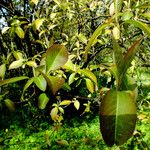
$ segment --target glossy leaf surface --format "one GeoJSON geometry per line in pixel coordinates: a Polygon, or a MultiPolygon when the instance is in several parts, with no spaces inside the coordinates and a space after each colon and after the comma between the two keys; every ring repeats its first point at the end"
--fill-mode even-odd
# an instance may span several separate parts
{"type": "Polygon", "coordinates": [[[39,77],[34,77],[34,82],[39,89],[43,91],[47,90],[46,89],[47,83],[45,79],[41,74],[39,77]]]}
{"type": "Polygon", "coordinates": [[[114,144],[119,145],[121,145],[125,143],[132,135],[135,128],[136,120],[137,117],[136,112],[136,107],[134,99],[132,96],[132,91],[115,91],[111,90],[107,92],[107,93],[104,97],[101,103],[100,110],[100,127],[102,134],[103,138],[105,142],[108,146],[113,146],[114,144]]]}
{"type": "Polygon", "coordinates": [[[45,93],[44,93],[40,94],[40,95],[38,99],[38,105],[39,109],[45,109],[46,106],[49,100],[49,99],[45,93]]]}
{"type": "Polygon", "coordinates": [[[68,53],[66,48],[64,47],[66,46],[55,44],[57,45],[53,45],[47,50],[46,55],[46,71],[48,74],[51,70],[55,70],[61,67],[67,62],[68,58],[68,53]]]}

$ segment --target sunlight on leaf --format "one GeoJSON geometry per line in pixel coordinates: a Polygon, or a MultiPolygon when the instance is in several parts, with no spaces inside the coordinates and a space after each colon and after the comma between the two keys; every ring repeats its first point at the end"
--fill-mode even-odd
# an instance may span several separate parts
{"type": "Polygon", "coordinates": [[[68,53],[66,47],[62,45],[54,44],[56,45],[53,45],[49,48],[48,49],[46,53],[46,71],[48,74],[51,70],[55,70],[61,67],[67,62],[68,58],[68,53]]]}

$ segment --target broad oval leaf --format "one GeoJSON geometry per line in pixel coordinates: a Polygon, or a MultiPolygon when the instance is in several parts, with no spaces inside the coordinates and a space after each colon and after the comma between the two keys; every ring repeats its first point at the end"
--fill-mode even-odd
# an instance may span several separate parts
{"type": "Polygon", "coordinates": [[[7,84],[13,83],[21,80],[28,79],[28,77],[24,76],[20,76],[22,77],[15,77],[3,80],[0,80],[0,86],[7,84]]]}
{"type": "Polygon", "coordinates": [[[68,58],[68,54],[67,50],[65,46],[56,44],[57,45],[53,45],[49,48],[48,49],[46,53],[46,71],[48,74],[51,70],[55,70],[61,67],[67,62],[68,58]]]}
{"type": "Polygon", "coordinates": [[[14,110],[15,112],[15,106],[14,102],[9,99],[5,99],[7,100],[4,100],[6,106],[9,110],[13,112],[14,110]]]}
{"type": "Polygon", "coordinates": [[[10,64],[9,69],[10,70],[11,69],[15,69],[21,67],[23,65],[24,59],[21,59],[14,61],[10,64]]]}
{"type": "Polygon", "coordinates": [[[1,66],[0,64],[0,78],[2,78],[3,79],[5,75],[6,69],[6,64],[2,64],[1,66]]]}
{"type": "Polygon", "coordinates": [[[19,38],[23,39],[25,35],[24,31],[23,30],[20,26],[17,26],[15,29],[15,33],[17,34],[19,38]]]}
{"type": "Polygon", "coordinates": [[[92,81],[89,79],[87,78],[85,79],[87,88],[92,94],[94,91],[94,85],[92,81]]]}
{"type": "Polygon", "coordinates": [[[80,107],[80,102],[77,100],[75,100],[74,103],[74,107],[78,110],[80,107]]]}
{"type": "Polygon", "coordinates": [[[39,30],[40,27],[43,23],[45,19],[36,19],[33,23],[33,29],[34,31],[39,30]]]}
{"type": "Polygon", "coordinates": [[[43,91],[47,90],[46,89],[47,83],[45,79],[41,74],[39,77],[34,77],[34,82],[39,89],[43,91]]]}
{"type": "Polygon", "coordinates": [[[49,100],[49,99],[45,93],[44,93],[40,94],[40,95],[38,99],[38,105],[39,109],[45,109],[46,106],[49,100]]]}
{"type": "Polygon", "coordinates": [[[28,66],[36,68],[37,66],[36,62],[34,61],[29,61],[25,63],[28,65],[28,66]]]}
{"type": "Polygon", "coordinates": [[[100,108],[100,127],[103,138],[105,142],[108,146],[113,146],[114,144],[119,145],[121,145],[125,143],[132,135],[135,128],[136,121],[137,117],[136,112],[136,105],[133,97],[132,96],[132,91],[117,91],[111,90],[107,92],[107,93],[104,97],[101,103],[100,108]]]}
{"type": "Polygon", "coordinates": [[[17,51],[13,51],[13,56],[17,59],[15,60],[19,60],[23,59],[23,54],[21,52],[17,51]]]}
{"type": "Polygon", "coordinates": [[[73,102],[69,100],[64,100],[59,104],[60,106],[65,105],[69,105],[73,102]]]}
{"type": "Polygon", "coordinates": [[[50,115],[52,119],[52,120],[56,121],[57,120],[59,116],[58,115],[58,109],[59,108],[55,107],[51,110],[50,115]]]}

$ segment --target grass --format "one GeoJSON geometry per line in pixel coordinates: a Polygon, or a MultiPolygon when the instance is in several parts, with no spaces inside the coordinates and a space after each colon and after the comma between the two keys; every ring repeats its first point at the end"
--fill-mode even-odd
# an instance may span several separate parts
{"type": "MultiPolygon", "coordinates": [[[[104,143],[101,135],[99,129],[99,116],[90,116],[90,115],[85,118],[75,118],[65,122],[62,126],[53,125],[47,121],[41,123],[36,122],[33,126],[33,122],[28,120],[26,122],[18,123],[18,121],[14,121],[8,128],[1,130],[0,135],[0,149],[3,150],[57,150],[61,149],[62,150],[107,150],[111,149],[107,147],[104,143]]],[[[141,114],[139,111],[138,119],[139,118],[137,123],[136,130],[133,137],[129,139],[127,143],[123,145],[120,149],[135,150],[147,150],[150,146],[150,122],[149,111],[143,112],[143,110],[141,114]]],[[[116,147],[113,147],[112,150],[116,150],[116,147]]]]}

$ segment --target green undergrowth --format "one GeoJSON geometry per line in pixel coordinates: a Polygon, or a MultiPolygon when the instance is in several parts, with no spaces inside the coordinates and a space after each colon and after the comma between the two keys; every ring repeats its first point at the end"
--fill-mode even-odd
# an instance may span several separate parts
{"type": "MultiPolygon", "coordinates": [[[[89,115],[84,118],[76,118],[69,120],[65,121],[62,126],[57,125],[53,125],[48,121],[39,122],[40,120],[33,124],[33,120],[27,120],[21,123],[16,120],[14,120],[10,126],[1,130],[0,135],[0,149],[3,150],[60,150],[58,149],[65,150],[107,150],[111,149],[107,147],[104,143],[101,135],[99,129],[99,116],[89,115]]],[[[137,150],[148,150],[150,146],[150,119],[149,114],[150,114],[149,110],[138,112],[138,120],[134,134],[132,138],[128,140],[129,141],[118,149],[137,150]]],[[[113,147],[112,150],[116,150],[116,147],[113,147]]]]}

